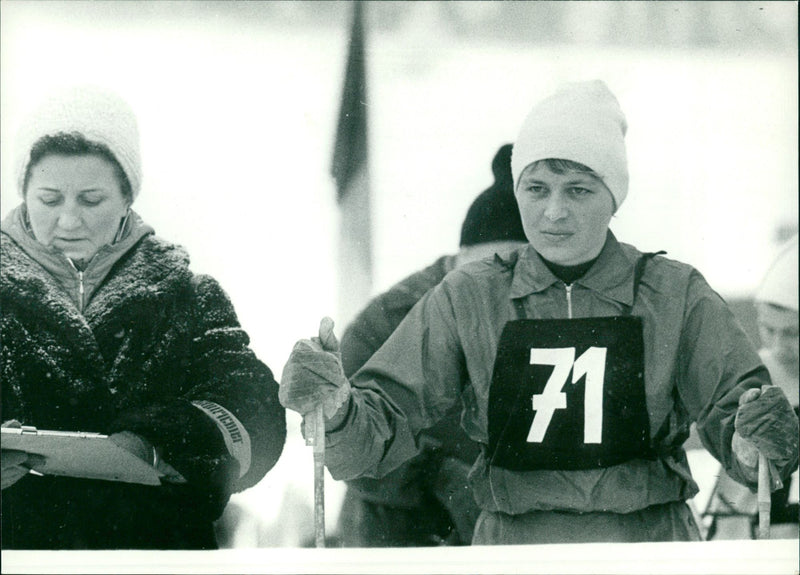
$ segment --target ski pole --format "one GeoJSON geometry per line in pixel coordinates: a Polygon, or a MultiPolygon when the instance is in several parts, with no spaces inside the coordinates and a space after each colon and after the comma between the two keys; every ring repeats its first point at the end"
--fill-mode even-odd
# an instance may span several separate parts
{"type": "Polygon", "coordinates": [[[313,446],[314,475],[314,515],[315,547],[320,548],[325,548],[325,519],[324,496],[324,471],[325,449],[325,426],[323,406],[321,404],[316,407],[315,411],[306,415],[305,420],[307,432],[307,445],[313,446]]]}
{"type": "MultiPolygon", "coordinates": [[[[759,520],[758,539],[769,539],[770,527],[771,501],[771,480],[769,466],[769,462],[766,456],[759,452],[758,465],[758,477],[757,496],[759,520]]],[[[770,386],[764,385],[761,389],[762,393],[766,391],[770,386]]]]}
{"type": "Polygon", "coordinates": [[[769,463],[765,455],[759,453],[758,470],[758,488],[757,495],[759,519],[758,536],[759,539],[769,539],[770,532],[771,494],[771,483],[770,478],[769,463]]]}
{"type": "MultiPolygon", "coordinates": [[[[311,428],[310,433],[307,433],[307,444],[313,445],[314,471],[314,502],[315,546],[320,549],[325,547],[325,520],[324,497],[325,432],[324,407],[322,403],[317,405],[313,413],[305,415],[305,422],[307,431],[311,428]]],[[[312,338],[323,350],[335,354],[339,354],[339,344],[333,332],[334,322],[330,317],[325,317],[320,321],[319,336],[312,338]]]]}

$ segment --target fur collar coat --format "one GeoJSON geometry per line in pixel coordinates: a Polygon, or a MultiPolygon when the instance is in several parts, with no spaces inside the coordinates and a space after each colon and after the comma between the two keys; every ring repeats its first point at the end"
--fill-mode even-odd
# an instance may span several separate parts
{"type": "Polygon", "coordinates": [[[187,481],[184,485],[143,486],[95,480],[28,476],[2,492],[2,548],[214,548],[212,522],[220,515],[231,493],[255,485],[277,461],[285,440],[285,413],[278,401],[276,383],[269,368],[257,359],[224,291],[212,277],[193,275],[186,251],[147,232],[115,260],[81,312],[56,278],[20,244],[20,230],[4,224],[0,247],[0,375],[2,379],[2,421],[13,419],[36,428],[107,433],[129,430],[146,438],[187,481]],[[224,436],[213,419],[194,404],[205,401],[221,406],[235,416],[250,436],[250,464],[245,474],[225,444],[224,436]]]}

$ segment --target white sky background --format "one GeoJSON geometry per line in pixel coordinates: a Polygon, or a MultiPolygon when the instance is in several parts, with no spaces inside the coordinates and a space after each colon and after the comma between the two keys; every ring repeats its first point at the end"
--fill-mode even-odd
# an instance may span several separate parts
{"type": "MultiPolygon", "coordinates": [[[[378,35],[367,29],[375,276],[375,293],[457,247],[461,223],[473,198],[491,183],[490,160],[500,144],[512,140],[532,104],[564,80],[602,78],[611,86],[627,115],[630,193],[611,227],[620,239],[645,250],[666,249],[671,257],[695,264],[722,295],[746,295],[755,288],[775,249],[775,228],[798,221],[798,104],[797,49],[785,54],[774,51],[623,48],[583,43],[582,18],[575,17],[575,44],[543,47],[458,39],[434,28],[429,5],[410,3],[418,15],[408,26],[378,35]]],[[[120,92],[137,111],[142,137],[144,184],[134,208],[164,237],[188,247],[196,270],[214,275],[231,296],[255,350],[279,377],[294,340],[314,334],[321,315],[337,316],[335,259],[338,216],[330,167],[347,42],[347,25],[323,28],[230,17],[225,4],[122,2],[5,2],[0,2],[0,179],[0,213],[4,216],[19,202],[14,179],[14,130],[23,112],[53,88],[68,83],[98,83],[120,92]]],[[[798,19],[796,2],[753,3],[781,18],[798,19]]],[[[585,18],[602,17],[602,2],[584,2],[585,18]]]]}

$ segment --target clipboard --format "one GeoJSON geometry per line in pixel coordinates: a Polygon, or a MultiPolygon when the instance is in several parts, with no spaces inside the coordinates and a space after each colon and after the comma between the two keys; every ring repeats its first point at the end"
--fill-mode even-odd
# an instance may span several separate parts
{"type": "Polygon", "coordinates": [[[17,450],[44,457],[44,462],[31,465],[32,471],[43,475],[60,476],[115,481],[156,486],[161,485],[160,479],[164,474],[145,461],[114,443],[107,435],[88,432],[73,432],[46,430],[37,430],[34,426],[0,427],[2,449],[17,450]]]}

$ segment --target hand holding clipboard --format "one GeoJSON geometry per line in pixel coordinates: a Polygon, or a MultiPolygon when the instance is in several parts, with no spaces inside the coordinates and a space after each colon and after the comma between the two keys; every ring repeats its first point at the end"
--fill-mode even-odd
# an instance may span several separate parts
{"type": "Polygon", "coordinates": [[[36,474],[116,481],[156,486],[161,485],[163,479],[178,483],[186,481],[171,466],[158,460],[155,452],[152,460],[145,460],[125,446],[127,442],[124,433],[109,436],[96,433],[41,430],[26,426],[13,427],[4,425],[1,429],[4,476],[6,468],[26,468],[36,474]],[[19,455],[20,451],[28,455],[24,458],[19,455]]]}

